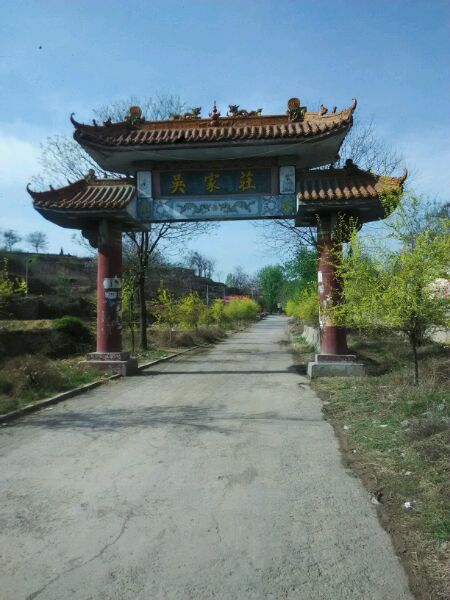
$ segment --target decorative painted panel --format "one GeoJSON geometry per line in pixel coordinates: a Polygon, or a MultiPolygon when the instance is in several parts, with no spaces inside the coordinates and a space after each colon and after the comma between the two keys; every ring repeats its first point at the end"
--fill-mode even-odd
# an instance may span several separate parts
{"type": "Polygon", "coordinates": [[[151,171],[138,171],[136,174],[136,183],[137,193],[138,197],[145,198],[152,198],[152,175],[151,171]]]}
{"type": "Polygon", "coordinates": [[[296,199],[295,194],[289,195],[277,195],[236,197],[228,199],[215,199],[210,201],[206,199],[153,199],[151,222],[174,221],[224,220],[241,219],[291,218],[296,217],[296,199]]]}

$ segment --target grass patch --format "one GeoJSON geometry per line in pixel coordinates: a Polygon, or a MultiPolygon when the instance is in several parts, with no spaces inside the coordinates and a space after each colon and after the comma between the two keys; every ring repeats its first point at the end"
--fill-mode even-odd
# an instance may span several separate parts
{"type": "Polygon", "coordinates": [[[105,377],[107,374],[98,372],[91,368],[80,364],[80,358],[61,360],[51,360],[43,356],[29,355],[12,359],[2,364],[0,370],[0,415],[18,409],[27,405],[58,393],[69,390],[105,377]]]}
{"type": "Polygon", "coordinates": [[[42,329],[50,329],[52,326],[52,320],[48,319],[39,319],[37,320],[0,320],[0,331],[26,331],[42,329]]]}
{"type": "Polygon", "coordinates": [[[135,352],[134,356],[138,359],[138,363],[140,364],[163,358],[169,355],[170,353],[169,351],[154,347],[152,347],[145,351],[139,351],[135,352]]]}
{"type": "Polygon", "coordinates": [[[450,393],[448,377],[448,354],[442,346],[429,343],[420,348],[421,383],[417,386],[412,385],[413,370],[408,343],[397,336],[390,338],[367,338],[355,336],[350,338],[350,348],[367,366],[368,376],[361,378],[321,378],[313,381],[313,386],[322,398],[328,401],[325,412],[336,428],[350,462],[362,477],[369,490],[375,493],[381,491],[383,500],[381,514],[410,572],[417,597],[428,600],[438,600],[450,597],[450,589],[447,575],[450,556],[450,393]],[[408,501],[412,502],[412,509],[406,509],[403,504],[408,501]]]}

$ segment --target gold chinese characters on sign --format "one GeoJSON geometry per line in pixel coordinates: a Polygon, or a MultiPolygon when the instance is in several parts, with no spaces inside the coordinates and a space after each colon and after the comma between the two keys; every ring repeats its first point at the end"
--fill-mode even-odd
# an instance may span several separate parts
{"type": "Polygon", "coordinates": [[[205,187],[207,192],[211,193],[217,190],[220,190],[219,181],[220,174],[218,173],[210,173],[204,177],[205,187]]]}
{"type": "Polygon", "coordinates": [[[175,174],[172,176],[171,189],[171,193],[176,194],[176,193],[180,193],[185,194],[186,192],[186,187],[182,174],[175,174]]]}
{"type": "Polygon", "coordinates": [[[256,188],[253,181],[253,173],[250,171],[241,171],[239,185],[239,190],[244,191],[246,191],[251,189],[255,190],[256,188]]]}
{"type": "Polygon", "coordinates": [[[270,168],[260,169],[247,168],[243,169],[227,169],[219,170],[164,172],[160,173],[156,195],[167,196],[220,196],[232,194],[245,195],[256,193],[271,193],[271,172],[270,168]]]}

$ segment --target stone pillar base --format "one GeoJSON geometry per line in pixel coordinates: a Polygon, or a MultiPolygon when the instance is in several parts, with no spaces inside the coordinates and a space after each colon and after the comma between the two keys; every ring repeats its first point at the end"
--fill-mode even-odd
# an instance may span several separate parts
{"type": "Polygon", "coordinates": [[[131,358],[129,352],[92,352],[87,355],[87,359],[81,364],[103,371],[111,371],[126,376],[137,374],[138,370],[138,363],[136,358],[131,358]]]}
{"type": "Polygon", "coordinates": [[[325,363],[336,362],[340,363],[343,362],[349,363],[350,362],[356,362],[356,355],[348,354],[334,354],[320,353],[315,355],[315,362],[325,363]]]}
{"type": "Polygon", "coordinates": [[[308,363],[307,370],[308,377],[312,379],[320,377],[339,376],[339,377],[354,376],[364,376],[364,364],[356,362],[356,356],[348,354],[344,355],[322,354],[315,354],[315,361],[308,363]]]}

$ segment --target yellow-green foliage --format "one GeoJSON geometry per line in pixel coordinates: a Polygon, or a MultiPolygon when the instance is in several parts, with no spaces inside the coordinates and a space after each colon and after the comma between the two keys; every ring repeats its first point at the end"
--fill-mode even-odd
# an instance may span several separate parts
{"type": "Polygon", "coordinates": [[[287,315],[295,317],[312,324],[317,324],[319,319],[319,301],[317,291],[311,287],[307,287],[302,290],[293,298],[287,301],[285,309],[287,315]]]}
{"type": "Polygon", "coordinates": [[[180,322],[180,314],[179,305],[168,289],[161,287],[158,291],[158,296],[159,310],[154,314],[158,323],[167,325],[171,328],[180,322]]]}
{"type": "Polygon", "coordinates": [[[210,307],[206,306],[196,292],[191,293],[178,300],[173,297],[167,289],[161,288],[158,292],[158,304],[153,313],[158,323],[173,328],[180,327],[187,330],[194,329],[201,325],[209,325],[213,323],[222,326],[226,324],[243,323],[254,319],[261,309],[257,303],[249,299],[235,299],[226,304],[220,299],[216,299],[210,307]]]}
{"type": "Polygon", "coordinates": [[[224,315],[227,321],[234,322],[245,322],[254,319],[260,311],[260,307],[254,300],[248,299],[235,299],[232,300],[224,306],[224,315]]]}
{"type": "Polygon", "coordinates": [[[401,248],[388,248],[378,240],[373,240],[370,254],[364,251],[361,239],[355,230],[350,241],[351,251],[344,256],[335,256],[337,272],[343,287],[341,302],[328,306],[327,310],[335,324],[365,330],[382,330],[402,332],[409,338],[414,362],[414,382],[418,384],[419,374],[417,349],[427,331],[434,327],[449,327],[449,300],[433,292],[432,285],[435,280],[447,276],[449,266],[450,246],[449,221],[445,219],[425,222],[420,229],[416,223],[420,223],[417,200],[413,199],[403,210],[391,226],[397,240],[402,242],[401,248]],[[406,214],[409,208],[415,220],[406,214]]]}
{"type": "Polygon", "coordinates": [[[226,318],[224,310],[225,304],[221,299],[216,299],[210,308],[210,314],[213,321],[219,326],[223,324],[226,318]]]}
{"type": "Polygon", "coordinates": [[[190,329],[195,328],[199,325],[200,319],[207,309],[202,301],[196,292],[192,292],[182,298],[178,306],[179,322],[183,328],[190,329]]]}
{"type": "Polygon", "coordinates": [[[3,264],[0,269],[0,297],[4,298],[16,293],[22,294],[26,292],[26,284],[24,279],[17,278],[13,279],[9,277],[8,268],[8,262],[6,258],[3,259],[3,264]]]}
{"type": "Polygon", "coordinates": [[[343,301],[339,306],[331,307],[332,317],[336,323],[365,329],[385,328],[403,332],[420,338],[424,331],[431,326],[448,326],[448,299],[436,297],[429,286],[435,279],[445,275],[450,254],[450,237],[446,234],[432,236],[428,230],[415,235],[414,244],[405,246],[399,251],[376,248],[369,259],[364,256],[360,241],[356,235],[352,240],[352,251],[338,267],[338,271],[343,283],[343,301]]]}

